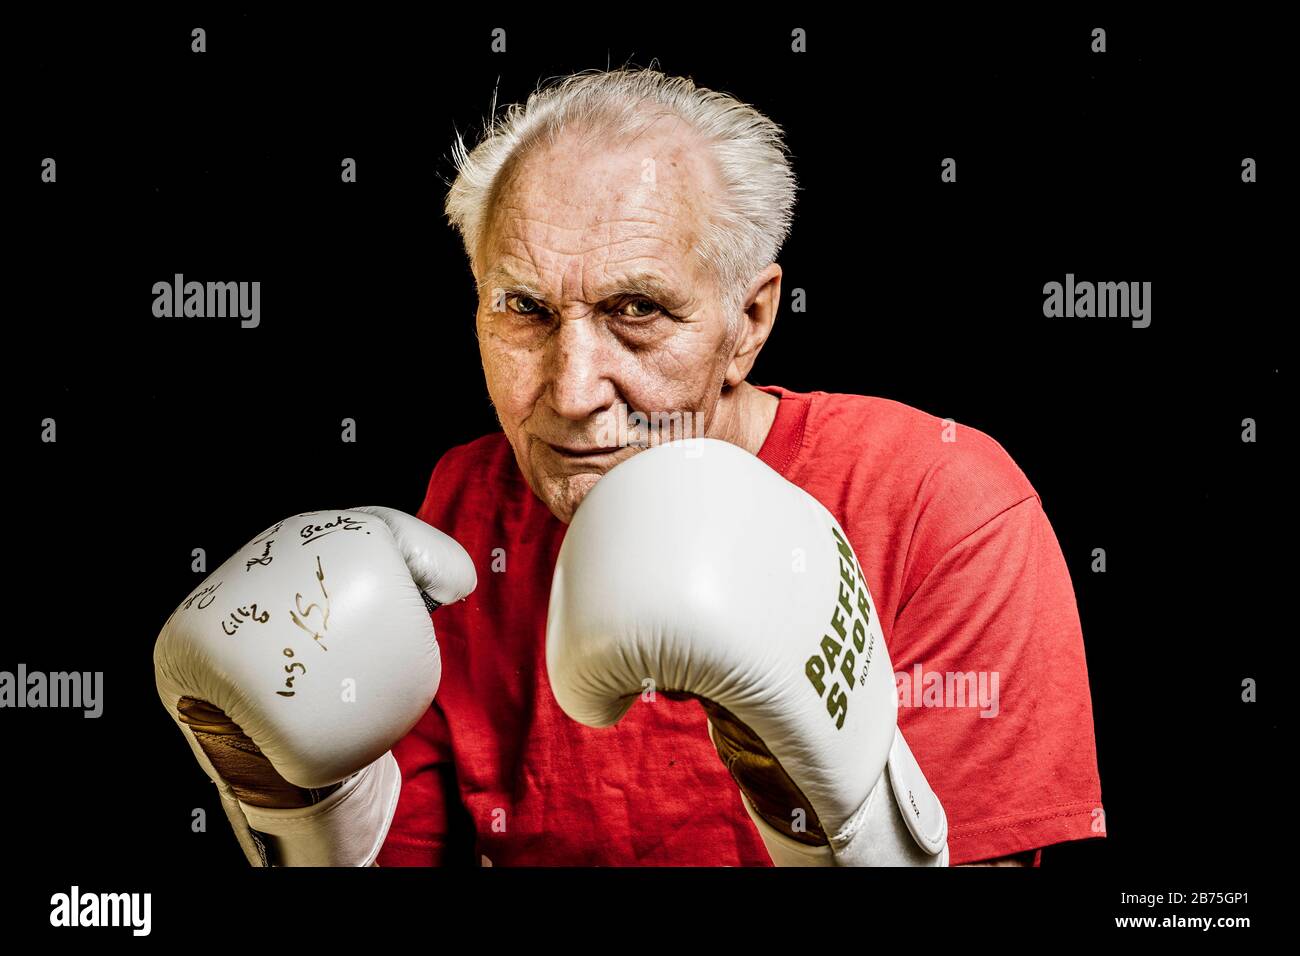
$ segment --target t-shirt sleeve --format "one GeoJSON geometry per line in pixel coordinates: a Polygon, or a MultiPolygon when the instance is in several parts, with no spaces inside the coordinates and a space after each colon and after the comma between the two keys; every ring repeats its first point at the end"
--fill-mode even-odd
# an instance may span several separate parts
{"type": "Polygon", "coordinates": [[[953,865],[991,859],[1066,841],[1104,835],[1090,694],[1081,628],[1069,573],[1056,537],[1036,495],[1001,511],[941,553],[897,613],[890,640],[900,699],[899,725],[948,813],[950,858],[953,865]]]}

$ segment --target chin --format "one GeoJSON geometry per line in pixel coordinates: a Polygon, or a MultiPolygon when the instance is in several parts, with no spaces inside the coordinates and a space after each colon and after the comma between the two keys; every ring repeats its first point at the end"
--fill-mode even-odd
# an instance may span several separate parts
{"type": "Polygon", "coordinates": [[[570,523],[575,512],[588,493],[602,477],[602,473],[583,473],[559,479],[553,478],[546,480],[545,493],[540,496],[554,516],[565,524],[570,523]]]}

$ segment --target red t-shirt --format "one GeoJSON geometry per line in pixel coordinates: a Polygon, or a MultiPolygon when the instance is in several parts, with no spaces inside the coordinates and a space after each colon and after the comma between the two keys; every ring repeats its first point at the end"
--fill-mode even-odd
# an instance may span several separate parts
{"type": "MultiPolygon", "coordinates": [[[[948,814],[951,863],[974,862],[1092,835],[1101,806],[1089,688],[1080,626],[1068,569],[1034,488],[998,443],[981,433],[886,399],[765,387],[782,400],[759,457],[834,513],[857,553],[875,601],[900,690],[899,725],[948,814]]],[[[585,728],[562,713],[549,688],[545,658],[545,623],[552,572],[566,529],[529,490],[503,433],[452,449],[436,464],[419,517],[459,540],[476,564],[479,586],[470,597],[433,615],[443,659],[442,684],[431,710],[393,750],[403,772],[403,790],[379,863],[384,866],[487,862],[493,865],[770,865],[770,859],[709,739],[704,712],[696,702],[638,702],[614,728],[585,728]]]]}

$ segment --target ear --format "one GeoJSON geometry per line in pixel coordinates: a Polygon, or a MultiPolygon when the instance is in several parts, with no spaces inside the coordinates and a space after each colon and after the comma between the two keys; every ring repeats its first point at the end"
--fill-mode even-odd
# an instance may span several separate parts
{"type": "Polygon", "coordinates": [[[725,383],[728,387],[736,387],[745,381],[769,335],[776,320],[780,299],[782,270],[778,263],[772,263],[759,273],[747,290],[743,300],[740,332],[737,338],[733,357],[727,368],[725,383]]]}

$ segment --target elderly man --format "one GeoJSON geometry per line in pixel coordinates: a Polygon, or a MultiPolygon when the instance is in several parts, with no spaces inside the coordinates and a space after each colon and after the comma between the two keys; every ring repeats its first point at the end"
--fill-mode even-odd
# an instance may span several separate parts
{"type": "Polygon", "coordinates": [[[178,608],[156,649],[160,693],[220,791],[241,842],[253,862],[407,865],[716,865],[1033,862],[1039,847],[1103,833],[1086,666],[1069,574],[1034,488],[996,442],[885,399],[754,386],[746,380],[777,319],[782,273],[775,259],[791,223],[795,186],[778,126],[738,100],[650,70],[571,75],[493,120],[472,152],[460,145],[446,212],[461,234],[480,295],[476,324],[486,382],[503,431],[449,451],[436,466],[417,520],[381,508],[300,516],[269,529],[178,608]],[[281,651],[274,679],[237,642],[262,627],[281,651]],[[337,684],[383,688],[358,715],[333,701],[337,684]],[[226,607],[221,644],[199,616],[203,603],[226,607]],[[702,438],[694,461],[672,438],[702,438]],[[254,586],[269,563],[282,578],[254,586]]]}

